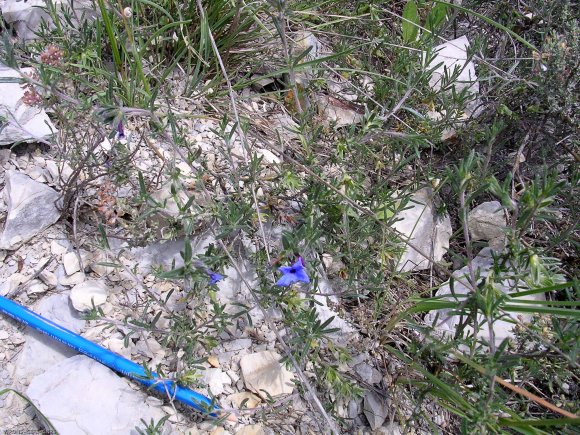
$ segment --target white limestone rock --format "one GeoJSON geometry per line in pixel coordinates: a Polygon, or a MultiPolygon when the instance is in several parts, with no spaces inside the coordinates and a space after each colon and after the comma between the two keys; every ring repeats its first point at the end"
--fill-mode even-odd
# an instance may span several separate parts
{"type": "Polygon", "coordinates": [[[133,346],[132,340],[128,340],[129,347],[125,347],[125,342],[123,338],[119,334],[118,336],[110,337],[103,343],[105,347],[114,352],[128,359],[131,359],[131,354],[132,354],[131,350],[133,346]]]}
{"type": "Polygon", "coordinates": [[[76,252],[68,252],[62,256],[62,260],[65,271],[67,275],[71,275],[76,272],[80,271],[80,265],[78,257],[76,252]]]}
{"type": "Polygon", "coordinates": [[[114,273],[119,271],[122,267],[115,267],[106,265],[103,263],[116,264],[119,262],[114,258],[105,253],[99,252],[90,258],[89,266],[91,270],[101,277],[107,276],[114,273]]]}
{"type": "Polygon", "coordinates": [[[365,394],[364,401],[364,414],[369,422],[371,429],[375,430],[382,426],[388,415],[387,403],[376,392],[370,391],[365,394]]]}
{"type": "Polygon", "coordinates": [[[71,287],[83,283],[86,279],[86,275],[82,272],[77,272],[69,276],[66,275],[62,266],[58,266],[57,272],[56,276],[59,285],[71,287]]]}
{"type": "Polygon", "coordinates": [[[253,425],[248,425],[244,426],[236,431],[235,435],[266,435],[266,432],[264,428],[261,424],[251,424],[253,425]]]}
{"type": "Polygon", "coordinates": [[[317,95],[316,101],[318,112],[324,125],[328,127],[332,125],[336,128],[348,126],[362,122],[364,118],[364,112],[352,103],[338,99],[329,95],[317,95]]]}
{"type": "MultiPolygon", "coordinates": [[[[323,50],[322,44],[314,34],[308,31],[301,30],[292,35],[291,39],[294,44],[294,50],[297,55],[303,53],[307,50],[309,50],[306,56],[302,59],[300,63],[308,62],[323,56],[322,50],[323,50]]],[[[295,79],[296,83],[304,87],[307,87],[311,80],[315,79],[317,74],[312,67],[308,67],[295,73],[295,79]]]]}
{"type": "Polygon", "coordinates": [[[225,402],[231,404],[231,406],[238,409],[242,408],[254,408],[258,406],[262,402],[261,398],[252,393],[248,392],[241,392],[229,395],[225,400],[225,402]]]}
{"type": "Polygon", "coordinates": [[[26,280],[26,278],[23,274],[19,273],[14,273],[0,284],[0,295],[5,296],[18,288],[18,286],[26,280]]]}
{"type": "Polygon", "coordinates": [[[52,240],[50,244],[50,249],[52,254],[56,256],[64,254],[67,252],[67,246],[63,246],[62,244],[55,240],[52,240]]]}
{"type": "MultiPolygon", "coordinates": [[[[465,120],[472,116],[477,114],[479,104],[479,84],[475,69],[475,65],[473,61],[468,59],[468,51],[470,47],[470,43],[466,36],[461,37],[444,43],[434,48],[434,56],[432,60],[426,67],[427,70],[434,68],[429,81],[429,85],[434,91],[439,92],[444,86],[447,90],[444,92],[452,93],[451,87],[458,94],[465,90],[470,96],[457,122],[451,127],[446,128],[442,133],[442,141],[455,137],[455,127],[465,120]],[[453,76],[455,71],[459,72],[458,76],[450,83],[448,79],[453,76]]],[[[434,120],[438,120],[446,115],[446,110],[439,111],[431,111],[427,113],[428,117],[434,120]]]]}
{"type": "MultiPolygon", "coordinates": [[[[131,255],[138,263],[138,269],[143,273],[149,272],[153,266],[162,266],[169,269],[174,261],[176,269],[183,266],[183,259],[180,253],[184,248],[184,238],[182,237],[175,240],[170,240],[155,242],[143,248],[134,248],[130,250],[131,255]]],[[[191,240],[192,254],[194,257],[205,252],[208,246],[216,243],[214,238],[211,235],[207,234],[191,240]]]]}
{"type": "Polygon", "coordinates": [[[229,376],[219,368],[210,368],[202,371],[202,384],[208,388],[212,395],[217,396],[222,394],[225,390],[224,385],[231,385],[232,382],[229,376]]]}
{"type": "Polygon", "coordinates": [[[386,424],[375,430],[374,435],[402,435],[405,431],[398,424],[394,423],[391,422],[386,424]]]}
{"type": "Polygon", "coordinates": [[[382,376],[380,372],[375,368],[365,362],[354,366],[354,370],[361,378],[365,383],[372,385],[377,384],[382,380],[382,376]]]}
{"type": "Polygon", "coordinates": [[[293,385],[294,375],[280,364],[281,355],[273,351],[263,351],[243,356],[240,361],[240,365],[242,374],[246,388],[254,392],[264,399],[267,399],[269,395],[273,397],[292,393],[294,384],[293,385]]]}
{"type": "Polygon", "coordinates": [[[452,84],[458,94],[466,88],[473,94],[479,94],[479,85],[476,74],[474,61],[468,60],[468,52],[470,45],[468,38],[464,36],[461,37],[444,43],[434,48],[435,55],[432,61],[427,65],[427,69],[433,68],[437,66],[433,71],[429,83],[430,87],[435,91],[439,91],[445,85],[449,85],[446,81],[446,76],[451,76],[457,68],[460,73],[452,84]]]}
{"type": "Polygon", "coordinates": [[[179,206],[183,207],[188,201],[188,196],[182,189],[178,188],[173,196],[171,183],[167,183],[158,190],[152,193],[150,197],[160,204],[162,212],[170,216],[175,217],[179,215],[179,206]]]}
{"type": "Polygon", "coordinates": [[[267,149],[259,149],[259,148],[255,150],[255,151],[258,156],[262,158],[262,162],[265,164],[270,165],[275,164],[279,164],[281,163],[281,159],[275,154],[271,151],[267,149]]]}
{"type": "Polygon", "coordinates": [[[333,317],[333,319],[327,328],[337,328],[339,330],[328,335],[339,342],[347,341],[355,333],[355,328],[347,321],[341,318],[339,314],[329,307],[329,303],[336,305],[340,303],[339,298],[330,283],[325,277],[324,271],[320,269],[317,291],[313,296],[317,303],[314,306],[319,318],[320,322],[323,323],[333,317]]]}
{"type": "Polygon", "coordinates": [[[78,355],[60,362],[42,374],[34,378],[27,389],[26,394],[55,427],[60,435],[94,434],[123,435],[135,433],[135,426],[142,427],[141,419],[147,422],[160,420],[165,414],[160,407],[150,404],[145,393],[132,389],[128,382],[103,365],[83,355],[78,355]]]}
{"type": "MultiPolygon", "coordinates": [[[[65,345],[51,338],[32,328],[26,328],[26,341],[18,360],[14,378],[20,380],[21,383],[26,384],[35,376],[43,372],[55,364],[78,353],[65,345]]],[[[85,324],[84,320],[80,319],[69,303],[68,295],[63,293],[48,296],[42,299],[33,310],[35,312],[47,319],[75,333],[79,333],[85,324]]]]}
{"type": "Polygon", "coordinates": [[[53,184],[58,185],[62,185],[66,183],[72,175],[74,171],[67,162],[58,162],[51,160],[46,160],[46,164],[45,175],[53,184]]]}
{"type": "MultiPolygon", "coordinates": [[[[433,201],[433,192],[431,188],[424,188],[413,194],[406,209],[398,214],[399,221],[393,223],[393,228],[404,235],[410,243],[437,262],[441,260],[449,247],[449,242],[452,232],[451,222],[449,216],[441,217],[435,215],[435,207],[433,201]]],[[[407,246],[397,264],[397,270],[404,272],[428,269],[431,263],[414,248],[407,246]]]]}
{"type": "Polygon", "coordinates": [[[48,289],[48,287],[40,281],[38,280],[33,280],[28,286],[27,290],[27,294],[38,294],[46,292],[48,289]]]}
{"type": "Polygon", "coordinates": [[[499,201],[492,201],[483,203],[472,209],[468,214],[468,228],[473,241],[484,240],[490,242],[490,247],[500,250],[504,247],[505,241],[505,231],[507,223],[503,209],[499,201]]]}
{"type": "Polygon", "coordinates": [[[18,248],[20,244],[27,241],[56,222],[60,218],[59,206],[61,205],[60,194],[51,188],[41,183],[36,182],[20,172],[9,170],[6,174],[6,185],[4,191],[5,200],[8,206],[8,213],[0,239],[0,249],[8,249],[12,250],[18,248]]]}
{"type": "Polygon", "coordinates": [[[50,287],[56,287],[58,283],[58,281],[55,274],[52,272],[45,270],[40,273],[39,277],[41,281],[45,284],[50,287]]]}
{"type": "Polygon", "coordinates": [[[25,91],[21,86],[20,82],[21,74],[30,74],[33,70],[30,68],[23,68],[20,72],[5,65],[0,62],[0,80],[12,80],[15,82],[0,82],[0,146],[22,141],[27,142],[40,141],[44,141],[57,132],[57,130],[52,123],[46,113],[42,108],[25,105],[22,101],[25,91]]]}
{"type": "Polygon", "coordinates": [[[78,253],[74,251],[68,252],[62,256],[62,260],[64,269],[67,276],[70,276],[78,272],[83,272],[81,269],[81,263],[79,260],[79,256],[82,263],[83,269],[91,262],[92,258],[92,253],[82,250],[81,249],[78,253]]]}
{"type": "Polygon", "coordinates": [[[70,294],[70,298],[73,305],[76,310],[81,312],[91,310],[93,307],[93,302],[95,307],[102,305],[106,302],[109,291],[106,285],[100,281],[94,280],[88,280],[73,287],[70,294]]]}
{"type": "MultiPolygon", "coordinates": [[[[461,322],[461,315],[450,315],[450,309],[442,309],[429,312],[425,318],[425,324],[435,326],[435,333],[444,338],[452,338],[455,334],[457,325],[461,322]]],[[[455,278],[452,292],[449,282],[445,284],[437,291],[436,296],[450,295],[444,299],[460,304],[466,299],[455,296],[470,294],[469,281],[469,268],[466,266],[452,274],[455,278]]],[[[512,330],[515,325],[514,320],[518,319],[525,323],[531,320],[531,314],[512,312],[507,316],[494,322],[493,326],[495,345],[499,346],[504,339],[514,339],[514,334],[512,330]]],[[[473,259],[472,264],[474,272],[478,278],[478,282],[487,277],[494,264],[492,248],[486,247],[473,259]]],[[[510,293],[524,291],[528,288],[523,281],[515,282],[508,273],[494,277],[496,289],[509,296],[510,293]]],[[[477,337],[488,342],[489,338],[488,326],[484,321],[483,315],[478,314],[478,324],[482,325],[477,332],[477,337]]],[[[546,296],[542,293],[515,298],[510,301],[512,305],[517,305],[518,300],[529,300],[544,301],[546,296]]],[[[473,336],[473,321],[463,329],[463,336],[473,336]]],[[[527,308],[531,306],[526,303],[527,308]]]]}
{"type": "MultiPolygon", "coordinates": [[[[17,34],[22,41],[32,40],[38,38],[35,34],[39,29],[42,22],[46,21],[50,26],[54,26],[47,11],[42,8],[47,8],[47,2],[44,0],[1,0],[0,5],[2,16],[7,23],[12,25],[16,30],[17,34]]],[[[68,10],[74,10],[73,18],[73,22],[77,23],[80,17],[84,14],[94,16],[94,12],[93,3],[89,0],[52,0],[59,13],[65,8],[68,10]]]]}

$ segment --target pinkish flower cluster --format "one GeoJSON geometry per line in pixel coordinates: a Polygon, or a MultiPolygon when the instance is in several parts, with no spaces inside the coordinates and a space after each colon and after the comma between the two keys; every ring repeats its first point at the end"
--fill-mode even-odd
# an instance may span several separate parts
{"type": "Polygon", "coordinates": [[[40,60],[42,64],[53,66],[57,66],[61,64],[64,54],[61,49],[54,45],[48,45],[45,49],[40,56],[40,60]]]}
{"type": "MultiPolygon", "coordinates": [[[[42,106],[43,102],[43,97],[39,94],[31,83],[27,83],[22,86],[25,91],[22,100],[23,104],[30,106],[42,106]]],[[[27,75],[34,80],[39,80],[38,73],[34,72],[27,75]]]]}
{"type": "Polygon", "coordinates": [[[111,225],[116,223],[117,219],[117,214],[115,208],[117,204],[116,197],[116,188],[110,180],[106,180],[99,188],[97,192],[98,201],[98,205],[97,209],[100,214],[104,217],[107,224],[111,225]]]}

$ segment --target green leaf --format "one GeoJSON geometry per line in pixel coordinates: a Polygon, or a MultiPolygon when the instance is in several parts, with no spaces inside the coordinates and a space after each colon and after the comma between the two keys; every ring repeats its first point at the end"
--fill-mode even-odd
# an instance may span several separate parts
{"type": "Polygon", "coordinates": [[[185,269],[184,267],[180,267],[169,271],[163,272],[158,275],[159,278],[164,279],[176,279],[183,278],[185,274],[185,269]]]}
{"type": "Polygon", "coordinates": [[[191,262],[192,258],[192,250],[191,243],[187,237],[185,240],[184,246],[184,250],[181,254],[181,255],[184,260],[185,264],[189,264],[191,262]]]}
{"type": "Polygon", "coordinates": [[[438,28],[444,21],[446,17],[447,13],[447,6],[441,3],[437,3],[431,10],[426,18],[425,27],[432,32],[438,28]]]}
{"type": "Polygon", "coordinates": [[[109,243],[108,240],[105,229],[104,229],[103,225],[99,223],[98,229],[101,237],[101,245],[106,249],[110,249],[109,243]]]}
{"type": "Polygon", "coordinates": [[[375,217],[378,219],[383,220],[387,220],[391,219],[394,215],[395,214],[393,210],[384,205],[384,206],[379,209],[379,210],[375,212],[375,217]]]}
{"type": "Polygon", "coordinates": [[[402,15],[403,19],[402,21],[403,39],[405,43],[410,43],[416,40],[419,30],[418,26],[420,22],[417,6],[414,0],[408,0],[403,10],[403,14],[402,15]]]}

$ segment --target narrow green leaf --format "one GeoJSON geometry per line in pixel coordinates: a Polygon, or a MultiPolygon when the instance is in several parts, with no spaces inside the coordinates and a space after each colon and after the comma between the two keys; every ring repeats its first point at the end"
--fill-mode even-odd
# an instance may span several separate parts
{"type": "Polygon", "coordinates": [[[109,246],[108,240],[105,229],[101,223],[100,222],[98,227],[101,238],[101,242],[102,246],[106,249],[110,249],[110,244],[109,246]]]}
{"type": "Polygon", "coordinates": [[[402,23],[403,37],[404,42],[410,43],[416,40],[418,33],[420,20],[418,12],[417,6],[414,0],[408,0],[403,10],[402,18],[403,17],[402,23]]]}
{"type": "Polygon", "coordinates": [[[437,3],[431,10],[426,18],[425,27],[432,32],[436,30],[442,24],[446,17],[447,13],[447,6],[441,3],[437,3]]]}

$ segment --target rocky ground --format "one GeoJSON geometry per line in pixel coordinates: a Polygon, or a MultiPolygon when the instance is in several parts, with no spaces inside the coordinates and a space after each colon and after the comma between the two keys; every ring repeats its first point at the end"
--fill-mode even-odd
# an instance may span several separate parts
{"type": "MultiPolygon", "coordinates": [[[[281,350],[260,309],[254,303],[238,272],[231,267],[224,271],[225,279],[217,284],[217,298],[233,313],[240,309],[238,303],[253,308],[248,311],[252,322],[243,316],[220,335],[220,343],[201,365],[200,392],[215,396],[225,408],[238,409],[243,401],[254,412],[240,417],[238,423],[215,427],[208,422],[199,422],[189,411],[121,378],[112,371],[41,334],[3,316],[0,334],[3,385],[26,393],[62,433],[128,433],[143,420],[158,420],[167,414],[166,433],[222,433],[243,434],[308,432],[317,428],[308,413],[309,405],[297,394],[292,382],[296,375],[279,363],[281,350]],[[259,417],[260,410],[270,396],[285,405],[283,416],[274,414],[265,426],[259,417]]],[[[180,267],[184,238],[156,242],[143,247],[131,248],[119,239],[110,238],[110,251],[99,248],[94,237],[98,230],[86,216],[80,215],[73,234],[70,222],[58,220],[59,174],[50,170],[61,165],[34,145],[16,147],[15,152],[3,148],[3,171],[0,182],[5,191],[2,206],[4,221],[0,293],[30,308],[39,314],[131,360],[154,367],[160,365],[169,371],[179,365],[179,353],[170,352],[159,343],[164,336],[124,323],[138,301],[146,300],[149,291],[161,298],[174,291],[165,308],[171,312],[188,310],[183,291],[176,283],[159,279],[150,273],[153,266],[180,267]],[[103,317],[97,320],[83,320],[93,303],[102,310],[103,317]],[[124,269],[101,265],[118,257],[124,269]]],[[[322,321],[337,315],[331,326],[341,328],[336,339],[357,350],[353,359],[344,369],[370,386],[384,383],[384,370],[360,344],[364,342],[359,332],[328,306],[339,302],[336,296],[321,297],[318,309],[322,321]]],[[[450,222],[434,220],[429,188],[415,194],[416,204],[404,212],[398,230],[413,232],[415,241],[427,245],[435,242],[435,256],[441,256],[451,233],[450,222]]],[[[344,404],[343,416],[358,421],[359,427],[397,433],[381,396],[370,390],[364,398],[344,404]]],[[[31,408],[13,395],[4,395],[0,403],[4,429],[38,427],[31,408]]],[[[474,217],[485,215],[482,226],[474,218],[474,237],[494,240],[502,234],[496,229],[505,223],[505,218],[496,212],[497,206],[490,202],[473,211],[474,217]],[[497,223],[491,224],[490,216],[496,216],[497,223]]],[[[414,250],[410,250],[401,258],[401,269],[429,267],[414,250]]],[[[192,244],[194,255],[202,253],[215,241],[210,232],[199,234],[192,244]]],[[[249,262],[241,265],[245,280],[254,280],[256,273],[249,262]]],[[[156,325],[162,332],[172,325],[163,314],[156,325]]],[[[321,287],[333,294],[331,281],[322,278],[321,287]]],[[[269,232],[272,243],[279,243],[279,230],[269,232]]],[[[279,314],[274,311],[266,314],[275,320],[279,314]]],[[[327,269],[332,270],[332,262],[327,258],[327,269]]]]}
{"type": "MultiPolygon", "coordinates": [[[[44,110],[25,103],[30,96],[20,84],[0,82],[0,101],[6,121],[0,133],[0,294],[52,321],[136,363],[143,364],[170,377],[185,371],[184,355],[196,355],[194,390],[214,398],[238,420],[216,423],[165,396],[151,392],[98,363],[6,316],[0,314],[0,386],[24,393],[61,434],[128,434],[160,421],[160,434],[237,434],[320,433],[327,430],[303,381],[317,376],[307,364],[302,373],[280,360],[286,356],[280,310],[258,304],[253,291],[260,279],[250,259],[262,246],[282,246],[282,230],[292,229],[293,221],[265,219],[261,243],[242,235],[235,242],[236,260],[219,273],[225,275],[204,298],[189,298],[190,285],[179,279],[163,279],[160,273],[184,266],[185,243],[190,243],[192,257],[202,256],[219,245],[216,228],[207,220],[193,229],[189,242],[171,219],[182,215],[180,207],[192,197],[199,206],[224,200],[232,191],[248,188],[248,180],[233,184],[227,175],[249,163],[245,139],[230,121],[223,126],[219,118],[185,97],[174,101],[174,112],[189,115],[180,122],[186,140],[199,148],[204,163],[187,163],[173,143],[147,129],[145,121],[128,113],[122,132],[104,139],[96,130],[86,132],[100,139],[78,147],[98,161],[91,166],[64,159],[62,149],[77,140],[44,110]],[[187,350],[175,344],[180,319],[192,318],[210,324],[217,305],[232,319],[220,330],[210,354],[204,354],[202,346],[187,350]],[[94,174],[124,163],[127,155],[136,169],[121,181],[94,174]],[[152,214],[133,201],[141,195],[145,185],[152,214]],[[199,188],[197,172],[203,171],[204,189],[199,188]],[[156,318],[154,328],[142,325],[156,318]],[[100,230],[107,228],[106,244],[100,230]]],[[[385,361],[377,356],[377,339],[370,337],[353,314],[340,307],[341,263],[325,252],[316,271],[319,292],[313,305],[321,322],[330,321],[332,344],[347,347],[353,358],[337,366],[339,371],[364,389],[359,398],[336,404],[336,414],[348,422],[352,433],[372,434],[432,433],[433,424],[440,430],[451,430],[453,423],[448,411],[426,400],[418,411],[408,397],[396,393],[393,379],[406,371],[399,361],[385,361]],[[424,424],[410,418],[421,411],[424,424]]],[[[256,198],[262,203],[268,202],[285,156],[278,144],[291,149],[300,140],[291,113],[261,96],[257,86],[242,90],[240,108],[251,122],[248,134],[253,152],[258,159],[256,198]]],[[[451,219],[436,212],[441,200],[432,186],[416,190],[392,227],[409,242],[394,267],[400,272],[429,271],[446,256],[454,230],[451,219]]],[[[486,246],[473,258],[472,267],[487,278],[493,265],[492,253],[504,250],[507,218],[498,201],[483,202],[469,212],[469,235],[486,246]]],[[[342,100],[321,93],[314,100],[321,125],[338,129],[362,122],[363,116],[349,103],[360,89],[354,90],[347,81],[329,74],[323,78],[342,100]]],[[[464,67],[456,85],[477,99],[479,89],[473,61],[468,61],[466,36],[438,46],[441,66],[433,71],[432,89],[440,88],[444,68],[464,67]]],[[[34,407],[14,393],[0,395],[0,427],[6,431],[39,431],[44,425],[34,407]]],[[[460,319],[443,309],[429,314],[425,320],[440,336],[452,336],[460,319]]],[[[466,294],[470,289],[462,283],[471,272],[467,266],[455,268],[453,294],[466,294]]],[[[511,322],[499,321],[494,324],[496,343],[514,335],[511,322]]],[[[313,48],[311,56],[322,56],[322,44],[308,31],[296,40],[313,48]]],[[[495,277],[501,292],[508,293],[518,286],[509,276],[495,277]]],[[[330,177],[345,177],[344,169],[328,164],[320,169],[330,177]]],[[[0,65],[0,76],[17,79],[23,71],[0,65]]],[[[300,203],[289,200],[287,216],[300,212],[300,203]]],[[[438,295],[452,294],[450,283],[439,287],[438,295]]],[[[200,342],[211,336],[213,330],[200,328],[200,342]]],[[[444,130],[442,140],[454,137],[454,128],[444,130]]],[[[477,103],[465,108],[466,117],[474,114],[477,103]]],[[[437,120],[445,115],[434,111],[424,115],[437,120]]],[[[303,252],[306,261],[317,253],[303,252]]],[[[308,71],[297,79],[309,81],[308,71]]],[[[519,314],[519,322],[532,317],[519,314]]],[[[176,89],[180,86],[179,77],[174,77],[176,89]]]]}
{"type": "MultiPolygon", "coordinates": [[[[200,392],[215,396],[225,408],[239,409],[241,403],[247,400],[246,406],[256,410],[249,415],[241,417],[239,423],[212,428],[211,423],[196,423],[190,412],[181,407],[168,404],[136,385],[121,378],[112,371],[49,338],[6,317],[2,317],[0,334],[3,386],[26,393],[62,433],[128,433],[143,420],[148,422],[169,415],[166,433],[231,433],[248,434],[293,432],[299,428],[306,434],[313,424],[305,413],[308,406],[295,392],[292,382],[296,377],[278,362],[281,357],[274,333],[268,328],[258,307],[249,311],[252,325],[242,318],[221,335],[221,342],[203,365],[200,392]],[[278,415],[266,427],[253,417],[270,395],[291,406],[282,420],[278,415]]],[[[9,249],[2,250],[1,293],[64,327],[129,359],[155,367],[159,364],[167,368],[179,365],[179,353],[173,355],[161,346],[155,334],[123,323],[136,301],[146,299],[148,291],[161,297],[174,290],[165,308],[172,311],[187,310],[181,289],[173,283],[157,279],[149,273],[153,265],[179,263],[184,239],[157,243],[125,251],[121,258],[126,269],[118,269],[98,264],[107,259],[99,248],[91,250],[88,242],[97,229],[79,219],[76,242],[66,222],[58,221],[59,215],[54,203],[58,196],[58,186],[48,181],[52,177],[48,168],[57,165],[49,156],[36,152],[33,145],[21,148],[20,155],[5,151],[1,183],[4,190],[3,211],[5,222],[2,239],[9,249]],[[98,320],[83,320],[93,303],[105,316],[98,320]]],[[[14,395],[3,395],[0,402],[3,428],[16,430],[38,428],[32,409],[14,395]]],[[[236,271],[232,268],[225,271],[226,279],[219,283],[217,297],[235,311],[234,303],[253,305],[236,271]]],[[[371,384],[380,382],[383,378],[371,361],[367,352],[356,357],[348,368],[371,384]]],[[[381,407],[379,399],[371,395],[363,404],[362,400],[348,405],[348,416],[352,419],[381,407]]],[[[348,340],[357,334],[352,327],[337,317],[333,326],[342,328],[341,340],[348,340]]],[[[194,243],[194,253],[201,253],[214,240],[210,235],[201,235],[194,243]]],[[[253,280],[254,272],[248,262],[243,268],[246,276],[253,280]]],[[[320,308],[323,319],[330,317],[331,310],[325,304],[320,308]]],[[[156,326],[162,330],[171,326],[162,316],[156,326]]],[[[373,426],[380,427],[387,416],[373,417],[373,426]]],[[[277,313],[269,313],[274,320],[277,313]]]]}

